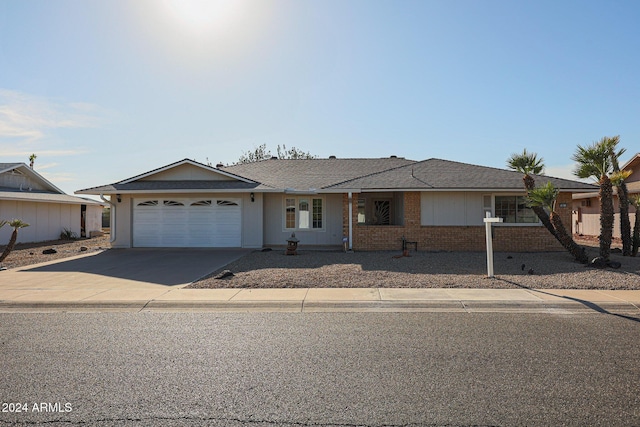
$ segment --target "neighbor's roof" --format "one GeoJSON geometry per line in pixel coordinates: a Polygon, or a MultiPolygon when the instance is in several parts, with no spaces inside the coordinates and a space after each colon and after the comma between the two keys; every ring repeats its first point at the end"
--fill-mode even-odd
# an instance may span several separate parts
{"type": "Polygon", "coordinates": [[[31,178],[40,183],[51,191],[60,194],[65,194],[64,192],[33,169],[24,163],[18,163],[0,163],[0,174],[8,172],[16,171],[22,174],[30,176],[31,178]]]}
{"type": "Polygon", "coordinates": [[[71,204],[103,205],[104,204],[94,200],[63,194],[39,191],[20,191],[19,189],[7,188],[0,188],[0,200],[9,200],[35,202],[71,204]]]}
{"type": "MultiPolygon", "coordinates": [[[[439,159],[429,159],[423,161],[368,175],[333,185],[329,189],[356,189],[379,190],[387,189],[392,190],[399,189],[468,190],[523,190],[523,174],[515,171],[475,165],[439,159]]],[[[593,185],[576,181],[539,175],[532,175],[537,185],[545,185],[548,181],[561,190],[582,191],[593,191],[593,185]]]]}

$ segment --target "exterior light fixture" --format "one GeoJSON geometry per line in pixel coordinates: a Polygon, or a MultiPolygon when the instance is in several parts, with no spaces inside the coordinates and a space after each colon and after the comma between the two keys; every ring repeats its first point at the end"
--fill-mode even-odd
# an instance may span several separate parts
{"type": "Polygon", "coordinates": [[[254,202],[255,200],[255,195],[252,191],[250,194],[250,198],[251,202],[254,202]]]}

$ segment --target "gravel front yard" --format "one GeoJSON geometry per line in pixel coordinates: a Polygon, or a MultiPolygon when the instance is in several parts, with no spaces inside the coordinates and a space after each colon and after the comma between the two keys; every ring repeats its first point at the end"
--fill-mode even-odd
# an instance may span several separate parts
{"type": "MultiPolygon", "coordinates": [[[[17,244],[9,255],[2,264],[3,267],[10,268],[22,267],[30,265],[74,256],[89,252],[93,252],[110,248],[109,235],[89,239],[69,240],[62,240],[34,243],[17,244]],[[58,252],[54,254],[42,254],[43,250],[54,248],[58,252]],[[85,251],[81,250],[82,246],[88,249],[85,251]]],[[[7,245],[0,245],[0,253],[1,253],[7,245]]]]}
{"type": "MultiPolygon", "coordinates": [[[[633,258],[612,254],[611,260],[619,261],[623,266],[619,269],[598,270],[575,263],[567,252],[529,253],[496,253],[494,257],[495,279],[486,278],[486,253],[480,252],[412,252],[410,257],[394,258],[399,252],[362,252],[350,253],[323,251],[300,251],[298,256],[285,256],[282,249],[264,252],[254,251],[224,268],[235,274],[232,278],[214,279],[219,271],[190,285],[191,288],[283,288],[332,287],[443,288],[487,288],[588,289],[640,289],[640,257],[633,258]]],[[[597,248],[588,249],[590,257],[597,257],[597,248]]]]}
{"type": "MultiPolygon", "coordinates": [[[[517,288],[522,287],[544,289],[640,289],[640,257],[632,258],[613,253],[611,259],[622,264],[622,268],[601,270],[590,268],[577,263],[565,252],[531,253],[495,253],[495,279],[486,278],[486,256],[484,252],[411,252],[411,256],[396,258],[400,252],[363,252],[349,253],[326,251],[302,251],[296,256],[285,256],[283,249],[263,252],[255,251],[223,268],[234,273],[233,277],[219,280],[213,278],[219,271],[192,284],[190,288],[296,288],[319,287],[472,288],[517,288]]],[[[31,244],[18,244],[1,266],[8,268],[22,267],[110,248],[108,235],[98,238],[69,241],[55,241],[31,244]],[[54,247],[58,253],[45,255],[41,251],[54,247]]],[[[597,247],[586,246],[590,257],[597,257],[597,247]]]]}

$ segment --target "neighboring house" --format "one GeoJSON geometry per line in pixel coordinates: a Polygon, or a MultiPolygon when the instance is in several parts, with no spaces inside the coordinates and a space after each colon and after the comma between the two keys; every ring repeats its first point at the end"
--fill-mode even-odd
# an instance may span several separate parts
{"type": "MultiPolygon", "coordinates": [[[[598,190],[592,192],[575,194],[573,196],[573,232],[578,235],[598,237],[600,234],[600,208],[598,190]]],[[[628,191],[630,196],[640,194],[640,153],[638,153],[620,168],[624,171],[632,171],[632,173],[626,181],[628,191]]],[[[619,202],[617,195],[617,190],[614,186],[614,209],[615,213],[613,235],[614,238],[620,238],[620,225],[619,202]]],[[[631,205],[629,209],[632,230],[635,218],[635,208],[631,205]]]]}
{"type": "MultiPolygon", "coordinates": [[[[354,250],[401,250],[402,238],[418,242],[418,250],[485,250],[485,230],[483,219],[487,213],[504,217],[504,223],[494,226],[494,249],[501,251],[530,251],[563,249],[525,205],[522,173],[437,159],[415,161],[396,157],[373,159],[340,159],[333,157],[326,159],[272,159],[253,163],[212,167],[186,159],[113,184],[81,190],[76,194],[108,195],[111,203],[111,226],[113,247],[235,247],[256,248],[286,245],[286,240],[294,231],[302,246],[341,246],[344,240],[354,250]]],[[[569,228],[571,219],[572,193],[595,191],[595,186],[574,181],[535,175],[538,185],[551,180],[560,190],[558,211],[569,228]]]]}
{"type": "MultiPolygon", "coordinates": [[[[18,242],[35,242],[59,239],[61,233],[65,228],[80,237],[89,237],[91,232],[101,231],[101,218],[103,205],[95,201],[68,195],[54,185],[24,163],[0,163],[0,220],[6,220],[19,219],[29,224],[29,227],[22,228],[18,234],[18,242]]],[[[7,225],[0,229],[0,245],[5,244],[9,241],[12,229],[7,225]]]]}

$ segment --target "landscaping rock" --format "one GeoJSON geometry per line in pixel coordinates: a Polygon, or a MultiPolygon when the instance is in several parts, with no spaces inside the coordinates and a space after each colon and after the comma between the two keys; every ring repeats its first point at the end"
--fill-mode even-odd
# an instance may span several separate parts
{"type": "Polygon", "coordinates": [[[45,255],[52,254],[56,254],[57,252],[57,250],[53,248],[49,248],[51,249],[46,249],[42,251],[42,254],[47,254],[45,255]]]}
{"type": "Polygon", "coordinates": [[[214,279],[218,279],[218,280],[222,279],[226,279],[234,276],[234,274],[229,270],[223,270],[223,271],[218,274],[219,275],[214,276],[214,279]]]}
{"type": "Polygon", "coordinates": [[[88,250],[88,248],[84,246],[82,246],[81,248],[80,246],[80,251],[83,252],[88,250]]]}
{"type": "Polygon", "coordinates": [[[622,265],[620,262],[616,261],[611,261],[607,263],[608,267],[615,269],[619,269],[622,265]]]}

